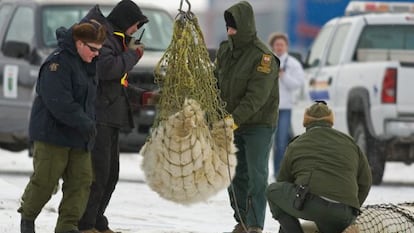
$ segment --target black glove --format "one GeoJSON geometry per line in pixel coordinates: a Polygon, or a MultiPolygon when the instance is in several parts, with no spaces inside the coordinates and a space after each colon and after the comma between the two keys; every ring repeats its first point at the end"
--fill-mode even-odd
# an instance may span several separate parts
{"type": "Polygon", "coordinates": [[[86,141],[89,141],[94,138],[97,134],[97,130],[95,124],[91,125],[93,126],[88,127],[88,129],[84,128],[86,129],[81,130],[81,133],[83,137],[86,141]]]}
{"type": "Polygon", "coordinates": [[[92,129],[90,131],[89,135],[89,139],[91,139],[95,138],[97,134],[97,130],[95,125],[93,125],[92,129]]]}

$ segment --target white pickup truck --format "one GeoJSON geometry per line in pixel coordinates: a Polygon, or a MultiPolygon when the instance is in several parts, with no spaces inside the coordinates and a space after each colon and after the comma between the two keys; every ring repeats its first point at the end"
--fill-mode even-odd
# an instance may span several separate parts
{"type": "Polygon", "coordinates": [[[382,13],[380,14],[369,14],[339,17],[331,20],[324,25],[311,47],[305,63],[306,83],[298,95],[292,111],[292,129],[295,136],[305,131],[301,124],[305,108],[311,105],[312,101],[319,100],[325,100],[334,111],[335,117],[334,128],[351,135],[366,154],[371,166],[374,184],[381,184],[386,161],[399,161],[410,165],[414,160],[414,13],[382,13]]]}

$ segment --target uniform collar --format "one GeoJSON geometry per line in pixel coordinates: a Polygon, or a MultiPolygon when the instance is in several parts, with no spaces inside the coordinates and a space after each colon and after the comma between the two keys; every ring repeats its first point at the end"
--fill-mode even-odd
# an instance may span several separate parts
{"type": "Polygon", "coordinates": [[[332,128],[329,122],[323,121],[325,120],[321,120],[319,121],[315,121],[311,123],[306,127],[306,131],[308,131],[314,128],[332,128]]]}

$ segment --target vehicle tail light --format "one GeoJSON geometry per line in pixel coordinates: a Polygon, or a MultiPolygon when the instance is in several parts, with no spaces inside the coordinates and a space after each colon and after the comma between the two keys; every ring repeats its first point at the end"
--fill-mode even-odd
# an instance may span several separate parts
{"type": "Polygon", "coordinates": [[[153,101],[154,93],[151,91],[146,91],[142,93],[141,98],[141,102],[142,106],[154,105],[153,101]]]}
{"type": "Polygon", "coordinates": [[[397,93],[397,69],[393,68],[387,68],[384,75],[384,80],[383,78],[381,97],[382,103],[396,103],[397,93]]]}

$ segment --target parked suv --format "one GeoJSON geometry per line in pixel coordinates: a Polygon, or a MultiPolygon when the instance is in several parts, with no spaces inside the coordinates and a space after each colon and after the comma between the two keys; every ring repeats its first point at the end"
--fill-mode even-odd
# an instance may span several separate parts
{"type": "MultiPolygon", "coordinates": [[[[28,148],[28,125],[30,111],[34,94],[34,89],[40,66],[44,60],[57,46],[55,31],[60,26],[69,27],[80,20],[97,2],[92,0],[1,0],[0,5],[0,147],[8,150],[19,151],[28,148]]],[[[138,3],[150,21],[144,26],[145,30],[141,41],[146,45],[144,56],[131,72],[129,76],[129,82],[132,86],[153,91],[156,87],[153,80],[153,69],[169,44],[172,36],[172,17],[164,10],[146,3],[138,3]]],[[[138,151],[140,147],[144,143],[155,116],[155,110],[153,106],[141,106],[141,92],[133,88],[128,89],[132,103],[136,128],[131,132],[123,132],[120,137],[121,151],[138,151]]],[[[99,5],[104,15],[108,14],[118,1],[114,0],[100,0],[99,5]]],[[[139,37],[144,29],[140,29],[134,36],[139,37]]]]}

